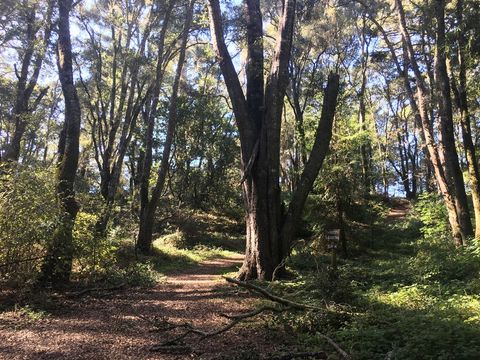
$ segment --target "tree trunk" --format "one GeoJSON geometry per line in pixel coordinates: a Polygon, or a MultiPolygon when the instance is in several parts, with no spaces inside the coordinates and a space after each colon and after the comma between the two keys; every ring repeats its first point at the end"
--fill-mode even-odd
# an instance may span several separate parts
{"type": "Polygon", "coordinates": [[[469,110],[467,97],[466,64],[466,50],[467,42],[464,31],[463,12],[463,0],[457,0],[456,13],[459,29],[457,29],[457,41],[458,47],[457,51],[459,72],[458,73],[459,82],[457,86],[452,71],[452,86],[455,102],[460,114],[463,144],[467,161],[467,165],[472,196],[475,218],[475,237],[480,239],[480,176],[476,157],[475,148],[472,138],[471,125],[471,119],[469,110]]]}
{"type": "Polygon", "coordinates": [[[75,199],[74,184],[78,164],[79,154],[80,120],[81,118],[80,105],[73,79],[72,54],[72,49],[70,35],[69,15],[73,0],[59,0],[57,60],[59,76],[65,101],[65,120],[63,129],[60,136],[57,175],[57,195],[61,213],[61,217],[49,246],[45,262],[42,268],[41,281],[57,286],[69,281],[73,257],[73,243],[72,232],[75,219],[79,207],[75,199]]]}
{"type": "Polygon", "coordinates": [[[301,219],[302,212],[308,195],[311,190],[321,168],[329,148],[332,132],[334,116],[336,108],[339,89],[339,76],[333,73],[329,75],[327,86],[324,93],[321,117],[316,130],[314,144],[298,185],[293,195],[286,214],[284,217],[281,233],[282,245],[282,258],[288,254],[290,250],[290,246],[294,238],[297,225],[301,219]]]}
{"type": "Polygon", "coordinates": [[[429,97],[426,85],[415,57],[415,53],[407,27],[403,5],[401,0],[395,0],[402,40],[405,45],[406,49],[405,55],[414,72],[417,85],[416,99],[413,95],[413,90],[410,85],[408,79],[404,77],[405,84],[414,112],[418,117],[421,122],[423,135],[439,190],[445,202],[453,238],[456,244],[462,244],[466,236],[461,224],[455,201],[453,189],[449,186],[443,165],[434,138],[432,125],[430,121],[429,113],[428,109],[429,97]]]}
{"type": "Polygon", "coordinates": [[[167,132],[163,149],[162,157],[157,176],[157,180],[150,199],[144,206],[140,218],[139,231],[137,239],[137,248],[143,253],[148,255],[151,251],[154,218],[164,186],[166,177],[169,169],[170,153],[175,133],[177,121],[178,95],[184,65],[189,32],[193,16],[193,12],[194,0],[192,0],[186,10],[186,19],[180,47],[180,51],[174,81],[172,88],[172,94],[170,98],[170,103],[168,111],[169,116],[168,119],[167,132]]]}
{"type": "Polygon", "coordinates": [[[248,49],[246,75],[247,79],[247,95],[245,99],[238,76],[225,43],[220,5],[218,0],[209,0],[209,12],[212,40],[231,101],[240,136],[241,154],[241,161],[243,169],[242,187],[245,205],[246,233],[246,250],[244,262],[238,274],[239,279],[250,279],[271,280],[275,272],[289,251],[291,242],[307,196],[319,171],[328,148],[328,141],[331,136],[331,128],[338,90],[338,75],[330,75],[324,102],[324,107],[313,150],[292,198],[287,214],[282,214],[279,180],[280,166],[280,138],[282,114],[288,78],[288,65],[291,55],[296,0],[285,0],[277,34],[275,50],[265,88],[263,84],[263,71],[264,61],[262,19],[259,0],[246,0],[247,12],[247,39],[248,49]]]}
{"type": "MultiPolygon", "coordinates": [[[[358,118],[360,129],[365,135],[368,130],[366,119],[366,98],[367,76],[369,56],[369,46],[370,42],[367,38],[366,29],[366,21],[364,16],[361,36],[362,40],[361,47],[362,56],[361,65],[361,85],[359,93],[358,91],[359,103],[359,107],[358,118]]],[[[371,170],[371,161],[370,157],[371,151],[371,146],[369,136],[368,134],[360,146],[360,151],[362,163],[362,170],[364,190],[366,195],[369,195],[372,189],[371,170]]]]}
{"type": "Polygon", "coordinates": [[[36,23],[36,15],[35,4],[29,13],[27,21],[26,38],[26,47],[22,60],[20,71],[17,75],[18,80],[16,88],[15,101],[13,112],[13,118],[15,122],[15,129],[10,143],[7,145],[3,160],[8,161],[18,161],[20,156],[21,148],[21,142],[27,126],[27,119],[30,114],[40,102],[41,98],[45,95],[44,91],[40,92],[39,96],[32,106],[30,106],[30,101],[33,91],[36,86],[47,48],[50,42],[50,38],[52,26],[52,17],[54,4],[54,0],[49,0],[44,22],[44,34],[39,51],[35,54],[36,43],[38,42],[36,35],[39,28],[36,23]],[[28,77],[31,71],[30,80],[28,77]]]}
{"type": "Polygon", "coordinates": [[[436,98],[438,105],[439,125],[441,133],[440,149],[444,155],[445,163],[445,172],[447,180],[451,179],[457,213],[464,236],[472,236],[473,232],[463,176],[460,166],[455,141],[455,137],[453,123],[453,117],[450,85],[447,71],[446,58],[445,23],[444,14],[445,0],[435,0],[435,14],[437,21],[434,75],[436,90],[436,98]]]}
{"type": "Polygon", "coordinates": [[[138,239],[143,239],[141,245],[137,241],[137,246],[142,246],[142,252],[149,253],[152,241],[151,236],[153,229],[153,219],[147,219],[147,215],[149,203],[149,181],[151,173],[153,150],[153,139],[157,110],[164,72],[164,49],[166,33],[173,7],[174,1],[171,1],[165,13],[159,38],[155,80],[152,93],[151,100],[148,104],[147,110],[145,113],[146,126],[145,143],[145,150],[140,159],[140,163],[139,198],[140,202],[139,221],[140,226],[138,239]]]}

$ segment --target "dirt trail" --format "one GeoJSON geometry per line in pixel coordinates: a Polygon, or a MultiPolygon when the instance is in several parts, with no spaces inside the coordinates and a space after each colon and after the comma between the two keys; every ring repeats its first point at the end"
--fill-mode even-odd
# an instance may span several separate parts
{"type": "Polygon", "coordinates": [[[387,215],[387,219],[392,221],[395,220],[406,217],[411,210],[411,204],[408,200],[402,199],[397,199],[390,209],[388,214],[387,215]]]}
{"type": "Polygon", "coordinates": [[[193,359],[234,359],[237,354],[244,352],[263,354],[274,352],[284,340],[279,334],[260,327],[251,327],[245,326],[234,328],[228,332],[202,341],[196,345],[195,337],[185,342],[193,346],[195,354],[168,354],[151,352],[149,348],[170,338],[167,334],[152,331],[152,325],[138,316],[166,318],[171,322],[180,323],[186,322],[210,332],[226,323],[225,319],[219,316],[220,313],[236,313],[251,310],[252,300],[248,294],[239,294],[233,286],[226,288],[219,275],[228,268],[241,263],[242,257],[238,257],[217,259],[205,262],[199,266],[169,276],[166,282],[162,283],[151,289],[130,289],[104,294],[99,293],[77,299],[65,300],[58,310],[44,318],[18,328],[18,314],[13,313],[0,314],[0,359],[193,359]]]}

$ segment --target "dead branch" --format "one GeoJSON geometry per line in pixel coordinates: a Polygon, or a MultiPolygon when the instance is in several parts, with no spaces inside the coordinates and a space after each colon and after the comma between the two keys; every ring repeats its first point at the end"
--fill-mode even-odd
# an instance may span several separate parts
{"type": "Polygon", "coordinates": [[[319,336],[326,340],[329,344],[333,346],[338,353],[345,359],[349,360],[351,359],[350,355],[339,346],[334,340],[327,336],[322,334],[318,333],[319,336]]]}
{"type": "Polygon", "coordinates": [[[107,291],[113,291],[123,289],[126,285],[126,283],[120,283],[120,284],[108,287],[97,287],[87,288],[82,290],[78,292],[67,294],[67,297],[73,298],[80,297],[92,292],[107,291]]]}
{"type": "MultiPolygon", "coordinates": [[[[267,311],[277,313],[292,310],[324,311],[324,309],[292,301],[271,293],[265,289],[253,284],[228,277],[225,277],[226,281],[237,285],[248,290],[257,292],[269,300],[281,305],[279,306],[265,305],[249,312],[237,314],[221,314],[219,315],[230,320],[227,324],[217,329],[210,331],[205,331],[197,328],[187,323],[178,324],[170,322],[165,318],[157,319],[159,318],[150,319],[140,315],[141,318],[146,320],[155,327],[155,331],[167,332],[179,329],[183,329],[182,333],[157,345],[151,346],[150,351],[163,352],[169,352],[173,349],[187,349],[191,352],[190,348],[181,342],[190,335],[195,335],[199,336],[197,343],[208,337],[218,335],[227,331],[246,319],[252,318],[267,311]]],[[[281,360],[287,360],[297,358],[309,358],[326,359],[326,353],[322,351],[320,352],[305,352],[281,354],[271,358],[281,360]]],[[[323,338],[345,359],[350,360],[349,354],[342,349],[339,345],[326,335],[318,334],[323,338]]]]}
{"type": "Polygon", "coordinates": [[[240,322],[244,319],[234,319],[224,326],[212,331],[204,331],[194,327],[191,325],[186,323],[182,324],[175,324],[171,323],[166,320],[163,320],[163,324],[156,324],[160,331],[170,331],[179,328],[187,329],[183,333],[160,344],[152,346],[149,351],[162,351],[167,350],[175,346],[181,346],[177,344],[191,334],[199,335],[200,337],[197,342],[197,343],[208,337],[218,335],[229,330],[240,322]]]}
{"type": "Polygon", "coordinates": [[[271,360],[287,360],[303,358],[325,359],[327,359],[328,355],[323,351],[319,351],[315,352],[305,352],[289,353],[277,355],[270,357],[271,360]]]}
{"type": "Polygon", "coordinates": [[[186,330],[179,335],[160,344],[156,345],[151,348],[151,351],[163,351],[164,348],[167,352],[171,346],[179,346],[178,343],[191,334],[201,336],[197,342],[197,343],[206,338],[221,334],[229,330],[242,321],[256,316],[266,311],[277,312],[282,312],[291,309],[288,307],[263,306],[250,312],[232,315],[226,314],[221,314],[219,315],[232,321],[217,329],[212,331],[204,331],[194,327],[190,324],[186,323],[178,324],[172,323],[164,318],[160,319],[156,318],[152,320],[140,315],[139,317],[145,320],[155,327],[155,331],[166,332],[181,328],[186,330]]]}
{"type": "Polygon", "coordinates": [[[253,317],[267,311],[275,312],[277,313],[289,310],[291,308],[287,307],[281,308],[270,306],[263,306],[250,312],[238,314],[231,315],[225,314],[220,314],[220,316],[230,319],[246,319],[252,317],[253,317]]]}
{"type": "Polygon", "coordinates": [[[33,258],[22,259],[14,261],[1,264],[0,263],[0,268],[4,267],[8,267],[12,265],[16,265],[22,263],[27,262],[40,260],[45,258],[45,255],[41,255],[43,256],[31,257],[33,258]]]}
{"type": "MultiPolygon", "coordinates": [[[[273,294],[265,289],[251,283],[245,282],[233,278],[225,277],[226,281],[247,289],[252,290],[260,294],[266,298],[270,300],[286,306],[283,310],[291,309],[291,308],[295,309],[306,310],[323,311],[324,309],[292,301],[273,294]]],[[[349,360],[351,359],[350,355],[339,346],[334,340],[327,336],[319,333],[318,335],[327,341],[331,345],[335,348],[335,349],[344,359],[349,360]]],[[[277,308],[265,306],[244,315],[254,316],[263,312],[264,311],[273,309],[277,310],[277,308]]],[[[290,359],[296,357],[302,357],[297,355],[296,355],[291,357],[281,358],[282,359],[290,359]]],[[[234,317],[237,319],[241,319],[241,314],[234,317]]],[[[308,355],[303,356],[308,358],[308,355]]]]}
{"type": "Polygon", "coordinates": [[[323,309],[313,306],[292,301],[271,293],[264,289],[254,284],[242,281],[232,278],[228,277],[224,277],[227,282],[235,284],[241,287],[249,289],[261,294],[266,298],[270,300],[294,309],[305,310],[323,311],[323,309]]]}
{"type": "Polygon", "coordinates": [[[149,350],[153,352],[158,352],[174,354],[183,354],[190,353],[193,351],[191,347],[186,345],[180,345],[162,346],[158,345],[156,346],[152,346],[149,350]]]}

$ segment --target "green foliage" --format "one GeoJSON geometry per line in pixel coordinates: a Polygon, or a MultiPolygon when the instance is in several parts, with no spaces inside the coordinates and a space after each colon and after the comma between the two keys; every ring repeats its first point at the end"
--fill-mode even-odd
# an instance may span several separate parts
{"type": "Polygon", "coordinates": [[[115,239],[110,236],[103,237],[95,234],[95,226],[98,220],[98,215],[80,211],[77,215],[73,230],[73,234],[75,250],[75,262],[78,267],[76,270],[79,276],[95,276],[106,271],[116,263],[115,254],[118,248],[115,243],[115,239]]]}
{"type": "MultiPolygon", "coordinates": [[[[238,159],[239,148],[236,137],[236,131],[226,108],[226,104],[213,93],[208,96],[200,96],[196,98],[180,97],[179,120],[176,137],[175,166],[172,191],[174,197],[193,209],[214,210],[237,212],[242,210],[238,207],[241,203],[239,181],[240,177],[238,159]]],[[[216,80],[202,77],[197,80],[202,87],[211,87],[210,91],[216,91],[216,80]]]]}
{"type": "Polygon", "coordinates": [[[15,307],[15,311],[18,315],[19,316],[24,318],[29,323],[38,321],[48,316],[48,315],[45,311],[37,309],[35,309],[28,305],[21,307],[15,307]]]}
{"type": "Polygon", "coordinates": [[[156,271],[153,264],[149,262],[133,262],[124,267],[120,267],[116,265],[109,268],[105,278],[109,283],[116,284],[125,284],[126,286],[145,287],[152,287],[163,279],[163,275],[156,271]]]}
{"type": "Polygon", "coordinates": [[[52,169],[43,169],[30,166],[8,164],[0,168],[0,180],[1,184],[0,195],[0,266],[0,279],[7,279],[22,284],[33,280],[43,256],[45,247],[57,223],[59,214],[56,203],[54,177],[52,169]]]}
{"type": "Polygon", "coordinates": [[[187,244],[187,240],[184,232],[178,229],[172,233],[162,236],[158,239],[157,240],[158,243],[164,246],[171,246],[177,248],[182,248],[186,247],[187,244]]]}
{"type": "Polygon", "coordinates": [[[419,199],[415,206],[415,211],[418,215],[418,219],[422,222],[421,232],[425,238],[430,241],[440,242],[448,239],[449,229],[447,212],[443,201],[437,194],[429,193],[424,193],[419,195],[419,199]]]}
{"type": "MultiPolygon", "coordinates": [[[[478,359],[480,355],[480,279],[480,259],[478,255],[478,242],[474,241],[465,248],[456,248],[437,233],[430,238],[420,236],[425,233],[426,222],[419,223],[415,220],[416,212],[412,217],[396,220],[387,219],[379,223],[374,243],[365,243],[356,257],[339,261],[338,275],[333,277],[328,267],[329,257],[318,249],[315,256],[306,249],[295,253],[292,264],[303,263],[303,267],[299,269],[301,275],[296,281],[279,284],[281,291],[296,300],[325,307],[325,312],[282,315],[282,323],[299,333],[299,339],[307,346],[325,348],[329,346],[320,334],[328,334],[356,359],[478,359]]],[[[435,224],[440,220],[437,202],[427,204],[431,209],[422,210],[422,214],[428,214],[427,218],[435,219],[429,225],[435,224]]],[[[356,228],[355,232],[361,232],[361,228],[356,228]]],[[[427,207],[423,199],[422,207],[427,207]]]]}

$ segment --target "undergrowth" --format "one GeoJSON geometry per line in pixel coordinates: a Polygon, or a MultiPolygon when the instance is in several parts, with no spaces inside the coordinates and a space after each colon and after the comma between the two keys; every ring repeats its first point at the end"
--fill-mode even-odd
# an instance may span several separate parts
{"type": "Polygon", "coordinates": [[[325,348],[329,346],[319,334],[325,334],[333,338],[356,359],[480,359],[480,259],[478,243],[473,241],[466,248],[455,248],[444,234],[428,227],[443,227],[442,209],[435,208],[442,203],[423,198],[409,217],[394,220],[384,219],[377,229],[373,240],[365,241],[371,234],[369,229],[355,228],[357,238],[350,240],[363,244],[352,258],[339,260],[338,271],[334,272],[330,267],[328,254],[307,250],[297,251],[292,258],[292,264],[302,263],[303,267],[297,267],[299,277],[294,281],[275,283],[277,290],[300,301],[324,307],[325,311],[321,313],[285,314],[279,315],[284,326],[299,333],[299,339],[305,346],[325,348]]]}

